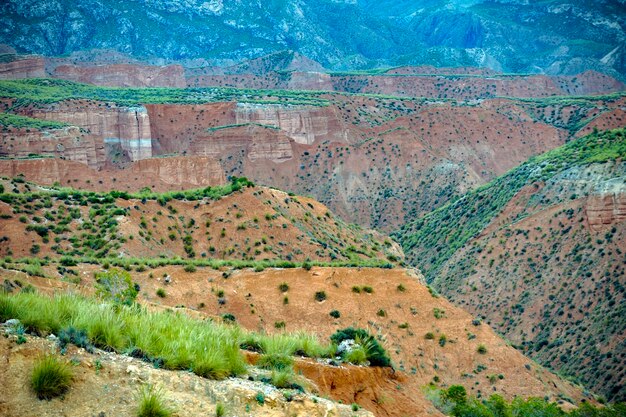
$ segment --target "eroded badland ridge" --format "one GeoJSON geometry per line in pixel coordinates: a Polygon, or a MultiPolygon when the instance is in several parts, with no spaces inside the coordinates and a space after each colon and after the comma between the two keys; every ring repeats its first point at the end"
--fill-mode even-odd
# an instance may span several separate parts
{"type": "Polygon", "coordinates": [[[6,1],[0,7],[0,77],[0,334],[0,414],[10,416],[363,416],[489,416],[611,417],[624,415],[626,372],[626,274],[626,80],[623,1],[588,2],[447,0],[411,1],[274,1],[258,3],[184,0],[154,1],[6,1]]]}

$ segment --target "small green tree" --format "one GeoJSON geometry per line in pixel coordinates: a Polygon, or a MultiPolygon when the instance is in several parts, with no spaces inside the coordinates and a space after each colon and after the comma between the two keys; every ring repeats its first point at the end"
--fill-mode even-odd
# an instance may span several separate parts
{"type": "Polygon", "coordinates": [[[95,274],[96,282],[96,294],[103,299],[110,300],[116,303],[127,305],[131,305],[135,300],[138,294],[138,286],[133,283],[130,275],[127,271],[115,268],[102,272],[98,272],[95,274]]]}

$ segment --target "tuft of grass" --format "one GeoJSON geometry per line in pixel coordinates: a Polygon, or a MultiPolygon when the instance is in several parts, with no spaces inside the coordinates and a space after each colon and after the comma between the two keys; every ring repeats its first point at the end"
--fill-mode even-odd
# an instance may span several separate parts
{"type": "MultiPolygon", "coordinates": [[[[331,341],[336,345],[338,345],[345,340],[354,340],[357,345],[362,348],[366,355],[366,360],[369,361],[372,366],[391,366],[391,360],[387,353],[377,340],[365,330],[363,329],[349,327],[344,329],[339,330],[330,337],[331,341]]],[[[344,355],[344,360],[354,363],[361,363],[359,357],[360,353],[355,353],[353,358],[346,358],[344,355]]]]}
{"type": "Polygon", "coordinates": [[[276,371],[272,372],[270,381],[273,386],[280,389],[292,388],[299,385],[295,381],[295,376],[292,370],[283,370],[281,371],[276,371]]]}
{"type": "Polygon", "coordinates": [[[368,363],[368,352],[364,346],[358,345],[351,350],[345,354],[343,359],[347,362],[358,365],[362,365],[368,363]]]}
{"type": "Polygon", "coordinates": [[[173,414],[173,410],[166,405],[164,399],[164,394],[161,388],[156,388],[152,385],[148,384],[148,385],[143,386],[139,394],[139,404],[137,412],[137,417],[169,417],[173,414]]]}
{"type": "Polygon", "coordinates": [[[48,400],[63,394],[68,390],[71,384],[73,376],[72,370],[68,364],[60,360],[54,355],[46,355],[36,361],[31,377],[31,387],[39,399],[46,399],[48,400]]]}
{"type": "Polygon", "coordinates": [[[216,417],[223,417],[225,414],[226,410],[224,404],[220,403],[217,403],[216,407],[216,411],[215,413],[216,417]]]}
{"type": "Polygon", "coordinates": [[[293,358],[286,354],[276,353],[271,354],[267,354],[261,355],[256,365],[263,369],[283,371],[282,370],[290,369],[293,365],[293,358]]]}

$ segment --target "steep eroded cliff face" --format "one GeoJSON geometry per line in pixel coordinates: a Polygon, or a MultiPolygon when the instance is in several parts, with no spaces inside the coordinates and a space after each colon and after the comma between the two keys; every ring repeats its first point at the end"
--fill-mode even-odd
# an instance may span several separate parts
{"type": "Polygon", "coordinates": [[[154,66],[131,64],[112,64],[108,65],[87,66],[67,65],[62,65],[58,66],[52,71],[51,76],[57,78],[78,82],[104,86],[127,87],[171,87],[182,88],[186,87],[186,83],[182,66],[178,65],[160,66],[154,66]]]}
{"type": "Polygon", "coordinates": [[[8,58],[0,62],[0,79],[38,78],[43,77],[46,75],[44,67],[44,58],[37,56],[13,56],[9,55],[8,58]]]}
{"type": "MultiPolygon", "coordinates": [[[[88,138],[88,140],[76,140],[71,143],[62,143],[64,157],[83,163],[93,168],[98,168],[110,164],[121,164],[153,157],[150,121],[146,108],[142,106],[134,107],[122,107],[99,102],[80,100],[71,100],[65,102],[44,106],[33,106],[19,110],[22,114],[39,119],[61,121],[80,128],[82,138],[88,138]]],[[[33,146],[27,135],[25,140],[28,146],[33,146]]],[[[62,151],[57,150],[57,154],[62,151]]]]}
{"type": "Polygon", "coordinates": [[[626,223],[626,185],[624,182],[624,175],[604,182],[596,186],[586,201],[585,212],[590,229],[596,231],[609,230],[614,225],[626,223]]]}
{"type": "Polygon", "coordinates": [[[252,104],[241,103],[237,105],[235,112],[235,119],[237,124],[254,123],[278,128],[297,143],[309,145],[319,141],[328,140],[336,142],[347,141],[346,129],[333,108],[325,107],[291,106],[252,104]]]}
{"type": "Polygon", "coordinates": [[[53,158],[12,160],[0,160],[0,176],[9,177],[24,176],[27,180],[46,185],[57,183],[75,188],[102,191],[114,190],[131,191],[137,191],[145,187],[160,192],[175,190],[197,188],[224,184],[227,180],[221,166],[216,160],[203,157],[171,157],[147,159],[128,164],[124,169],[114,168],[95,169],[78,162],[53,158]]]}
{"type": "Polygon", "coordinates": [[[0,132],[0,156],[11,158],[26,158],[36,155],[50,156],[79,162],[91,168],[98,168],[106,159],[104,144],[98,137],[88,134],[77,127],[73,126],[49,131],[10,128],[0,132]]]}

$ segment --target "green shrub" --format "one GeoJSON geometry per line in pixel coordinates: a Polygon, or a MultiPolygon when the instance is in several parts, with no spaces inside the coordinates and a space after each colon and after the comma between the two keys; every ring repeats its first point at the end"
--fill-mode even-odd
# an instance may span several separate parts
{"type": "Polygon", "coordinates": [[[263,393],[259,391],[255,396],[255,399],[259,405],[264,405],[265,403],[265,397],[263,393]]]}
{"type": "Polygon", "coordinates": [[[260,356],[257,362],[257,366],[263,369],[274,370],[283,371],[281,370],[290,369],[293,365],[293,359],[289,353],[271,353],[269,354],[264,354],[260,356]]]}
{"type": "Polygon", "coordinates": [[[55,355],[46,355],[36,361],[31,378],[31,387],[39,399],[50,399],[63,394],[69,389],[73,376],[72,370],[68,364],[59,360],[55,355]]]}
{"type": "Polygon", "coordinates": [[[301,387],[296,382],[294,373],[290,370],[283,370],[281,371],[273,371],[271,375],[270,383],[277,388],[282,389],[294,388],[301,387]]]}
{"type": "Polygon", "coordinates": [[[106,300],[110,300],[116,303],[127,305],[131,305],[135,300],[138,294],[137,288],[133,283],[130,274],[126,271],[117,268],[113,268],[106,271],[95,273],[96,285],[96,294],[100,297],[106,300]]]}
{"type": "Polygon", "coordinates": [[[167,296],[166,291],[162,288],[158,288],[156,291],[156,295],[161,298],[165,298],[167,296]]]}
{"type": "Polygon", "coordinates": [[[363,329],[349,327],[338,331],[330,337],[331,341],[338,346],[343,340],[360,340],[363,344],[367,344],[369,348],[367,352],[367,359],[372,366],[391,366],[391,361],[387,353],[377,340],[366,331],[363,329]]]}
{"type": "Polygon", "coordinates": [[[338,310],[333,310],[328,314],[332,317],[336,319],[340,318],[341,314],[340,313],[338,310]]]}
{"type": "Polygon", "coordinates": [[[236,317],[231,313],[225,313],[221,315],[223,321],[227,323],[235,323],[236,321],[236,317]]]}
{"type": "Polygon", "coordinates": [[[325,292],[323,291],[317,291],[315,294],[314,299],[319,302],[321,302],[327,299],[327,296],[325,292]]]}

